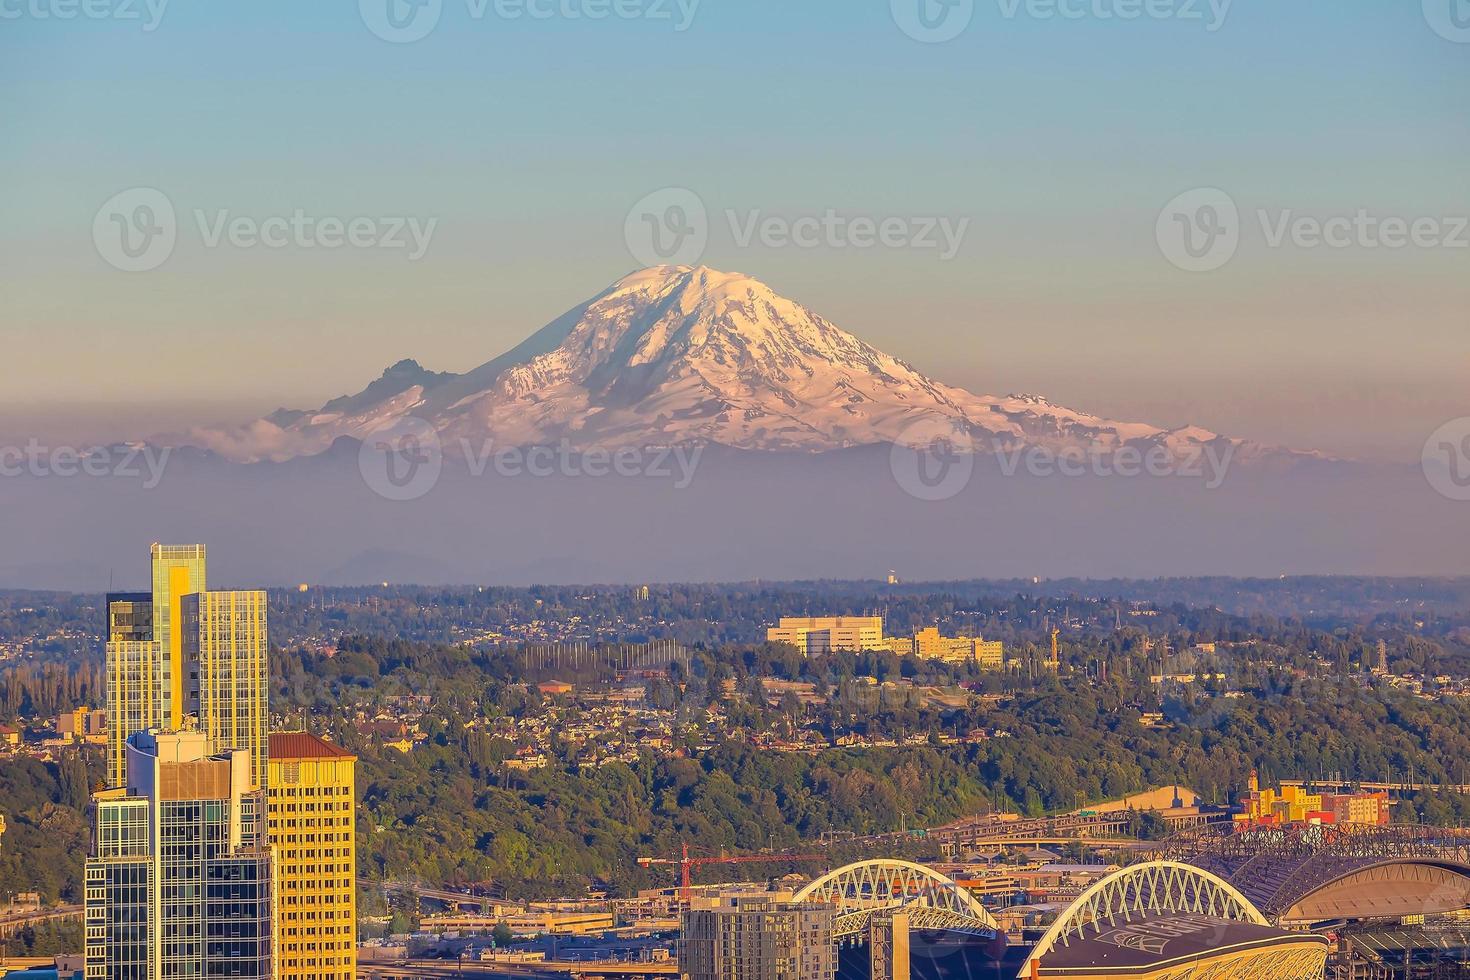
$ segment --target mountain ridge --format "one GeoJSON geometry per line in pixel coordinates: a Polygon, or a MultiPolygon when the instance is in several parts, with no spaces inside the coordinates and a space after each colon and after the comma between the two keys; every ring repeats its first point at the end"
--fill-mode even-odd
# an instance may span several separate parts
{"type": "Polygon", "coordinates": [[[1035,394],[981,396],[925,376],[905,361],[879,350],[752,277],[700,267],[663,266],[633,272],[541,328],[510,350],[462,374],[429,371],[412,359],[400,360],[359,393],[329,400],[318,410],[281,410],[241,426],[196,428],[163,439],[168,444],[203,447],[235,462],[281,461],[323,452],[342,436],[363,440],[415,418],[431,426],[447,446],[494,442],[500,446],[562,444],[576,450],[685,445],[717,445],[759,451],[816,452],[880,443],[925,445],[938,437],[985,454],[1036,446],[1055,452],[1114,453],[1126,446],[1186,456],[1208,445],[1230,446],[1238,458],[1323,457],[1234,440],[1194,425],[1174,428],[1111,420],[1058,406],[1035,394]]]}

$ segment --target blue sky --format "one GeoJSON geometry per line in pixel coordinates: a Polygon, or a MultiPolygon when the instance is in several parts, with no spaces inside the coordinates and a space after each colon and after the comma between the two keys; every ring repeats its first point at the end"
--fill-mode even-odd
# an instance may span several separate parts
{"type": "Polygon", "coordinates": [[[1433,29],[1433,0],[1236,0],[1221,17],[1205,0],[1153,0],[1164,17],[1105,18],[1130,0],[1067,3],[1077,16],[1046,17],[1046,1],[977,0],[968,28],[947,43],[923,43],[904,34],[888,0],[701,0],[684,31],[675,0],[622,0],[637,17],[585,18],[600,0],[557,0],[550,18],[474,16],[470,0],[444,0],[436,27],[422,40],[398,45],[374,36],[356,2],[169,3],[152,31],[144,0],[91,0],[94,17],[58,18],[81,0],[0,0],[0,165],[4,172],[0,267],[7,355],[0,364],[0,431],[121,435],[123,430],[311,404],[360,387],[402,356],[441,370],[468,370],[638,265],[623,234],[630,206],[661,187],[692,189],[710,215],[706,264],[748,272],[942,380],[989,392],[1028,390],[1095,412],[1358,454],[1415,460],[1424,437],[1446,418],[1465,414],[1464,379],[1470,375],[1470,248],[1271,247],[1257,214],[1449,220],[1470,212],[1470,45],[1433,29]],[[849,217],[969,220],[961,248],[948,262],[926,249],[740,245],[725,212],[794,219],[831,210],[849,217]],[[381,248],[210,247],[196,215],[259,220],[300,210],[311,217],[435,220],[423,258],[381,248]],[[1160,209],[1191,188],[1222,188],[1243,214],[1239,251],[1222,269],[1191,274],[1166,261],[1154,236],[1160,209]],[[162,191],[178,212],[178,242],[164,264],[147,272],[119,272],[93,244],[93,218],[112,195],[138,186],[162,191]]]}

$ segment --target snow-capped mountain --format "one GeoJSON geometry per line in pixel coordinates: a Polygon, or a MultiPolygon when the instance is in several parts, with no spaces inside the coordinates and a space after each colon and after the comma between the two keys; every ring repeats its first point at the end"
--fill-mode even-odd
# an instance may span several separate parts
{"type": "Polygon", "coordinates": [[[1146,424],[1112,421],[1059,407],[1033,395],[979,396],[928,378],[903,361],[883,353],[751,277],[704,268],[658,267],[634,273],[543,328],[516,348],[463,375],[429,372],[413,361],[399,362],[357,395],[335,399],[316,411],[281,411],[241,427],[196,429],[166,441],[208,448],[236,462],[277,461],[322,453],[342,436],[362,440],[413,417],[434,426],[449,453],[457,446],[568,445],[575,450],[710,444],[750,450],[813,452],[880,443],[925,443],[942,434],[970,443],[977,452],[1001,452],[1029,445],[1107,453],[1129,445],[1145,450],[1158,445],[1182,455],[1214,442],[1229,443],[1245,457],[1271,451],[1193,427],[1169,430],[1146,424]]]}

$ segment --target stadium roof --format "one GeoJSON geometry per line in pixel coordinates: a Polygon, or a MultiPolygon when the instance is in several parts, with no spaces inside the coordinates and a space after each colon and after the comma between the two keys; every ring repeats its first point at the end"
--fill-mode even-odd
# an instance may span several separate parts
{"type": "Polygon", "coordinates": [[[1201,961],[1248,958],[1266,968],[1273,952],[1292,953],[1316,946],[1326,950],[1326,938],[1209,916],[1164,913],[1136,916],[1130,921],[1118,919],[1100,924],[1101,928],[1048,951],[1039,962],[1040,977],[1150,976],[1181,964],[1195,964],[1201,961]]]}
{"type": "Polygon", "coordinates": [[[1310,827],[1246,832],[1210,833],[1179,840],[1175,853],[1183,860],[1219,876],[1235,887],[1273,922],[1303,922],[1336,919],[1393,919],[1415,914],[1440,914],[1470,907],[1470,851],[1464,838],[1426,828],[1386,828],[1310,827]]]}

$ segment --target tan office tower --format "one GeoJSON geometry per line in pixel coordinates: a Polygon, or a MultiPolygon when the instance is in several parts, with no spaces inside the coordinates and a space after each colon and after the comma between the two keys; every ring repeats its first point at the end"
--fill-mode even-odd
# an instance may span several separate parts
{"type": "Polygon", "coordinates": [[[308,733],[272,733],[269,740],[268,830],[276,858],[278,903],[277,940],[277,979],[282,980],[352,980],[356,971],[355,757],[341,748],[308,733]]]}
{"type": "Polygon", "coordinates": [[[824,903],[795,903],[784,893],[755,893],[698,901],[684,913],[678,955],[680,975],[688,980],[834,980],[837,964],[837,948],[833,938],[834,907],[824,903]]]}
{"type": "Polygon", "coordinates": [[[207,736],[211,753],[243,748],[250,752],[252,785],[262,786],[266,768],[267,736],[268,651],[265,592],[206,592],[206,550],[204,545],[152,545],[152,593],[110,593],[107,602],[108,629],[106,650],[109,786],[123,786],[126,779],[126,743],[133,734],[148,730],[175,731],[195,726],[207,736]]]}

